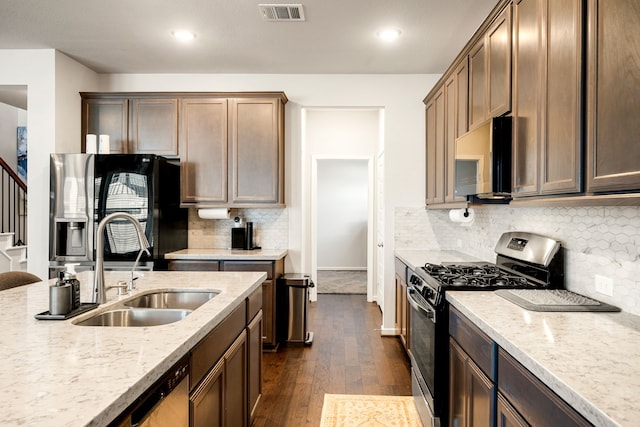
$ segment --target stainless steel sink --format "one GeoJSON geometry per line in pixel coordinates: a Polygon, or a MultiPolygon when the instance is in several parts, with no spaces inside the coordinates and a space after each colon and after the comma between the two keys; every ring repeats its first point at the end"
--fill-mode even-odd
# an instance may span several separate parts
{"type": "Polygon", "coordinates": [[[147,309],[125,308],[121,308],[104,312],[77,323],[75,325],[84,326],[104,326],[127,327],[141,327],[162,325],[172,323],[183,319],[192,311],[185,309],[147,309]]]}
{"type": "Polygon", "coordinates": [[[138,307],[160,309],[179,309],[194,310],[219,294],[217,291],[201,291],[179,290],[169,290],[167,291],[160,291],[142,295],[124,303],[128,307],[138,307]]]}

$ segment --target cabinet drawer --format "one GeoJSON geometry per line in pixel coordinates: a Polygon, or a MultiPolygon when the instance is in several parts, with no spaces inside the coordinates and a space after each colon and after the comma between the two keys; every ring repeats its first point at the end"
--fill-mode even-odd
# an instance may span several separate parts
{"type": "Polygon", "coordinates": [[[272,261],[224,261],[222,267],[222,271],[253,272],[267,272],[267,280],[273,279],[274,275],[274,269],[272,261]]]}
{"type": "Polygon", "coordinates": [[[194,388],[211,368],[213,363],[219,360],[234,341],[244,330],[246,323],[246,304],[242,303],[217,326],[217,327],[197,344],[192,351],[191,358],[190,385],[190,391],[194,388]]]}
{"type": "Polygon", "coordinates": [[[168,264],[168,270],[173,271],[219,271],[220,267],[220,263],[217,261],[207,261],[175,260],[171,260],[168,264]]]}
{"type": "Polygon", "coordinates": [[[479,367],[492,381],[496,382],[496,354],[497,346],[489,337],[457,310],[451,306],[449,313],[449,333],[479,367]]]}
{"type": "Polygon", "coordinates": [[[498,352],[498,386],[499,390],[524,419],[532,426],[562,426],[566,427],[577,426],[592,426],[589,422],[524,367],[504,350],[500,348],[498,352]]]}

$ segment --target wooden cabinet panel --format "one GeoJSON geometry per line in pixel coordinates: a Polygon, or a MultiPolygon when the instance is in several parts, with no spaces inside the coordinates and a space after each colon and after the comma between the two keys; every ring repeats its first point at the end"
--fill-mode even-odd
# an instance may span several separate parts
{"type": "Polygon", "coordinates": [[[225,426],[230,427],[246,427],[248,422],[247,401],[247,342],[246,333],[244,330],[225,354],[224,359],[225,364],[224,389],[225,426]]]}
{"type": "Polygon", "coordinates": [[[511,404],[526,422],[534,426],[548,427],[557,426],[569,427],[574,426],[588,426],[592,425],[577,412],[504,350],[500,348],[498,355],[498,385],[500,392],[511,404]]]}
{"type": "Polygon", "coordinates": [[[468,126],[467,119],[468,97],[468,75],[467,58],[465,57],[458,65],[448,79],[446,79],[444,87],[445,95],[445,145],[444,149],[445,161],[445,202],[463,202],[467,199],[462,196],[455,196],[456,173],[455,154],[455,142],[457,138],[467,132],[468,126]]]}
{"type": "Polygon", "coordinates": [[[529,425],[502,395],[498,392],[497,405],[497,417],[496,415],[497,423],[497,427],[529,427],[529,425]]]}
{"type": "Polygon", "coordinates": [[[96,135],[105,134],[110,136],[110,153],[119,154],[128,153],[128,114],[129,104],[127,99],[95,99],[82,97],[82,139],[81,143],[82,151],[86,151],[85,141],[87,133],[96,135]]]}
{"type": "Polygon", "coordinates": [[[426,105],[426,129],[427,133],[426,144],[426,176],[427,192],[426,203],[431,204],[444,203],[445,156],[444,152],[445,148],[445,115],[444,88],[440,88],[431,101],[426,105]]]}
{"type": "Polygon", "coordinates": [[[486,39],[487,46],[488,74],[487,104],[488,110],[486,118],[502,115],[510,110],[511,106],[511,6],[509,3],[503,11],[496,19],[487,32],[486,39]]]}
{"type": "Polygon", "coordinates": [[[486,96],[487,90],[487,70],[486,47],[485,39],[483,36],[471,50],[469,54],[469,128],[472,129],[480,125],[486,120],[487,108],[486,96]]]}
{"type": "Polygon", "coordinates": [[[546,65],[543,77],[546,83],[540,95],[545,99],[541,108],[543,136],[541,143],[541,194],[573,193],[581,191],[582,143],[582,43],[583,9],[581,0],[553,0],[545,2],[544,22],[545,34],[545,51],[544,58],[546,65]]]}
{"type": "Polygon", "coordinates": [[[284,259],[274,261],[223,261],[223,271],[263,271],[267,273],[268,279],[262,283],[262,299],[263,321],[263,346],[267,349],[274,349],[278,347],[279,331],[277,309],[277,291],[276,280],[284,274],[284,259]]]}
{"type": "Polygon", "coordinates": [[[130,152],[135,153],[146,153],[167,156],[178,156],[178,98],[141,98],[130,100],[130,152]]]}
{"type": "Polygon", "coordinates": [[[283,131],[281,119],[283,115],[280,110],[281,102],[277,99],[231,99],[229,105],[230,110],[229,119],[229,126],[231,170],[230,187],[231,203],[284,203],[282,188],[284,182],[282,174],[283,146],[283,131]]]}
{"type": "Polygon", "coordinates": [[[495,398],[495,385],[478,367],[470,356],[451,337],[450,342],[449,365],[449,382],[450,386],[449,405],[449,425],[467,427],[482,427],[491,425],[493,406],[495,398]]]}
{"type": "Polygon", "coordinates": [[[224,426],[224,359],[221,359],[210,371],[200,385],[190,396],[189,402],[190,422],[190,427],[220,427],[224,426]]]}
{"type": "Polygon", "coordinates": [[[215,98],[183,98],[181,102],[180,151],[181,155],[181,199],[183,203],[223,203],[227,201],[227,167],[228,163],[227,148],[227,100],[215,98]]]}
{"type": "Polygon", "coordinates": [[[469,100],[468,102],[469,93],[468,57],[464,57],[454,72],[456,81],[456,114],[455,118],[456,126],[456,138],[464,134],[469,130],[468,114],[469,100]]]}
{"type": "Polygon", "coordinates": [[[541,65],[539,59],[541,54],[540,21],[542,0],[519,0],[514,3],[514,12],[513,27],[514,31],[513,84],[513,163],[513,190],[514,196],[523,195],[537,195],[539,191],[539,163],[540,117],[538,97],[541,75],[541,65]]]}
{"type": "Polygon", "coordinates": [[[640,31],[640,3],[636,0],[588,0],[588,46],[587,50],[588,68],[587,99],[587,191],[600,192],[640,189],[640,121],[636,117],[640,107],[640,31]]]}
{"type": "Polygon", "coordinates": [[[255,412],[260,402],[262,395],[262,323],[262,311],[260,311],[247,326],[247,360],[248,364],[247,368],[248,386],[248,405],[249,415],[248,426],[253,423],[255,412]]]}
{"type": "Polygon", "coordinates": [[[210,261],[188,260],[169,260],[168,265],[168,270],[171,271],[219,271],[219,261],[210,261]]]}

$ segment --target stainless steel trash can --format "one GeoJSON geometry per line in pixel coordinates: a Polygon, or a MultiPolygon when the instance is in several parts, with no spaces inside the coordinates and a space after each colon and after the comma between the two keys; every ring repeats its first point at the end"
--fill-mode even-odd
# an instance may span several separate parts
{"type": "Polygon", "coordinates": [[[313,332],[308,332],[308,302],[309,298],[308,293],[309,289],[315,286],[309,275],[289,273],[280,278],[280,284],[283,288],[287,311],[287,329],[286,344],[296,344],[311,345],[313,338],[313,332]]]}

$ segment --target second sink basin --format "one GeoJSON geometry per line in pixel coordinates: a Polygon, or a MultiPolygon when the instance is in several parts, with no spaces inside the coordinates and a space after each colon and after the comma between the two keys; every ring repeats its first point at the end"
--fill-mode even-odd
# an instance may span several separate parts
{"type": "Polygon", "coordinates": [[[141,327],[162,325],[172,323],[184,319],[192,310],[187,310],[165,309],[161,310],[124,308],[107,311],[89,318],[76,324],[82,326],[109,326],[132,327],[141,327]]]}
{"type": "Polygon", "coordinates": [[[124,303],[125,306],[132,307],[148,308],[169,309],[175,309],[194,310],[203,304],[215,297],[219,292],[215,291],[201,291],[179,290],[169,290],[165,291],[160,291],[142,295],[124,303]]]}

